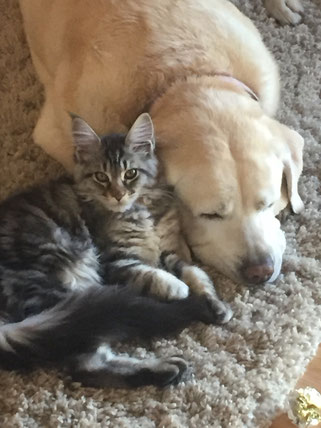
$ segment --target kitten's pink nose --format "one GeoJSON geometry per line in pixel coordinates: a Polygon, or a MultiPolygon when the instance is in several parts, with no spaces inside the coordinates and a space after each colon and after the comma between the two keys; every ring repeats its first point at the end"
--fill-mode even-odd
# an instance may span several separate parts
{"type": "Polygon", "coordinates": [[[112,186],[110,189],[110,195],[114,198],[119,202],[123,197],[125,195],[125,191],[123,189],[116,187],[112,186]]]}
{"type": "Polygon", "coordinates": [[[123,197],[125,194],[125,192],[118,192],[113,195],[115,199],[119,202],[123,197]]]}

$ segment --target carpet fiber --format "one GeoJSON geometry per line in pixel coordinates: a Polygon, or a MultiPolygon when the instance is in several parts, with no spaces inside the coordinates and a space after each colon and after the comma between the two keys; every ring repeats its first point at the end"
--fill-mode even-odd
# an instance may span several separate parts
{"type": "MultiPolygon", "coordinates": [[[[183,354],[193,365],[194,373],[184,384],[161,391],[150,387],[134,391],[85,389],[66,381],[57,373],[41,371],[22,375],[0,372],[0,427],[123,427],[138,428],[167,427],[260,428],[269,426],[276,413],[284,408],[288,394],[314,354],[321,339],[321,235],[320,160],[321,116],[320,99],[321,77],[321,9],[319,0],[306,0],[304,23],[296,27],[281,27],[271,19],[267,19],[260,0],[237,0],[243,11],[255,21],[280,64],[282,80],[282,102],[278,118],[301,133],[306,141],[304,174],[300,184],[300,190],[306,205],[305,211],[300,216],[288,218],[285,227],[288,245],[284,265],[284,273],[275,285],[249,290],[216,275],[217,286],[231,303],[235,311],[235,318],[224,328],[199,325],[186,330],[176,339],[156,341],[150,349],[139,347],[133,353],[142,357],[152,352],[159,354],[183,354]]],[[[4,197],[11,191],[40,179],[54,176],[60,172],[60,168],[32,143],[31,135],[43,98],[42,89],[35,74],[24,38],[17,0],[0,0],[0,148],[0,198],[4,197]]]]}

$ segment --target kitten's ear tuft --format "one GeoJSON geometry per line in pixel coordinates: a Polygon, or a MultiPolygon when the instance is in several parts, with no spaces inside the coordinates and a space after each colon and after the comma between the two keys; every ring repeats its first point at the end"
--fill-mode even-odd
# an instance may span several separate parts
{"type": "Polygon", "coordinates": [[[96,157],[100,154],[101,146],[101,140],[95,132],[87,123],[87,122],[80,117],[72,113],[69,113],[71,117],[72,121],[72,134],[75,151],[74,157],[76,162],[80,163],[89,161],[96,157]]]}
{"type": "Polygon", "coordinates": [[[151,117],[148,113],[142,113],[136,120],[129,131],[126,138],[126,144],[131,147],[134,151],[143,153],[148,154],[152,154],[155,148],[154,128],[151,117]]]}

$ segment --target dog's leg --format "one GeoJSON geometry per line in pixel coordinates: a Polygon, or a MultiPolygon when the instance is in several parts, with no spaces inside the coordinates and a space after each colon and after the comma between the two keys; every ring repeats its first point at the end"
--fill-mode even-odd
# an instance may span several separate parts
{"type": "Polygon", "coordinates": [[[298,24],[301,20],[301,15],[303,11],[303,7],[300,0],[265,0],[265,5],[269,13],[280,22],[284,24],[298,24]]]}
{"type": "Polygon", "coordinates": [[[177,356],[158,358],[152,358],[141,360],[123,355],[115,355],[109,346],[105,345],[98,348],[96,352],[78,357],[76,367],[72,371],[72,376],[74,380],[81,382],[84,386],[99,387],[121,387],[125,386],[138,387],[146,385],[153,385],[161,387],[179,383],[188,366],[186,362],[181,358],[177,356]]]}
{"type": "MultiPolygon", "coordinates": [[[[70,136],[66,136],[63,130],[62,122],[59,124],[55,114],[54,106],[49,95],[47,97],[34,131],[33,136],[35,143],[41,147],[45,152],[63,165],[67,171],[71,172],[73,168],[73,148],[71,143],[70,136]]],[[[66,117],[65,120],[70,120],[68,116],[68,112],[65,112],[66,117]]]]}

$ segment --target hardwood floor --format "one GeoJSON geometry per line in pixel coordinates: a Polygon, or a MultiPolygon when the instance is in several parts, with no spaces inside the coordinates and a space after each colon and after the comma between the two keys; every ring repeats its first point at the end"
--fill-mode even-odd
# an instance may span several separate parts
{"type": "MultiPolygon", "coordinates": [[[[298,382],[297,386],[300,387],[310,386],[316,388],[321,393],[321,345],[320,345],[317,353],[313,360],[309,364],[305,373],[301,379],[298,382]]],[[[276,418],[272,424],[270,428],[293,428],[295,427],[288,418],[286,414],[283,414],[276,418]]],[[[321,426],[319,423],[318,427],[321,426]]]]}

